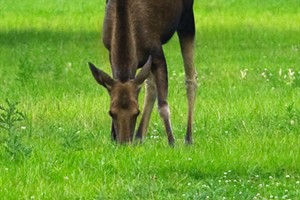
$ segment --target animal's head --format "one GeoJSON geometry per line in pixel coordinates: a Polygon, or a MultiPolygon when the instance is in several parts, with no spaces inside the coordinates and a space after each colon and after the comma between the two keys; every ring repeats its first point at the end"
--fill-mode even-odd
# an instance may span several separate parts
{"type": "Polygon", "coordinates": [[[110,106],[109,115],[111,116],[113,123],[113,128],[115,132],[117,142],[122,143],[126,143],[131,141],[134,133],[137,118],[140,113],[138,102],[138,96],[140,89],[142,85],[145,80],[149,75],[151,67],[151,58],[149,58],[146,64],[142,68],[138,74],[134,79],[124,82],[119,81],[112,78],[107,74],[103,71],[97,68],[91,63],[89,63],[90,69],[96,81],[102,86],[106,88],[110,96],[110,106]]]}

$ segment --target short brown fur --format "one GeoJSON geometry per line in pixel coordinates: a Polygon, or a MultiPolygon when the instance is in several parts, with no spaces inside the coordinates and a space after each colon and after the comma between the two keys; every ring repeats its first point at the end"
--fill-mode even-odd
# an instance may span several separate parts
{"type": "Polygon", "coordinates": [[[195,30],[193,10],[193,0],[107,0],[103,30],[103,40],[105,47],[109,50],[109,54],[112,70],[113,78],[90,63],[90,67],[93,75],[97,82],[107,89],[111,97],[110,114],[112,118],[112,138],[121,143],[130,142],[133,137],[137,116],[139,114],[138,97],[140,87],[146,78],[146,93],[142,118],[136,134],[137,139],[142,140],[145,136],[155,99],[157,98],[159,111],[164,123],[170,146],[174,143],[174,139],[171,127],[169,107],[167,102],[168,90],[168,84],[167,67],[162,47],[177,31],[179,38],[185,67],[188,104],[188,117],[186,139],[186,143],[192,144],[192,127],[196,85],[196,73],[194,65],[194,42],[195,30]],[[136,77],[136,72],[139,67],[143,67],[140,72],[136,77]]]}

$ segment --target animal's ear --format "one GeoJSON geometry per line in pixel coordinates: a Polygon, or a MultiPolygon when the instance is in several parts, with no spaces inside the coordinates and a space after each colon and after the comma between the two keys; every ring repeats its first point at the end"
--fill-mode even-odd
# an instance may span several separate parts
{"type": "Polygon", "coordinates": [[[152,63],[152,59],[150,55],[147,61],[138,74],[135,79],[134,82],[140,87],[149,75],[151,69],[152,63]]]}
{"type": "Polygon", "coordinates": [[[90,63],[88,63],[93,76],[98,83],[103,86],[109,90],[111,90],[112,85],[114,84],[114,80],[107,74],[103,71],[99,69],[93,64],[89,62],[90,63]]]}

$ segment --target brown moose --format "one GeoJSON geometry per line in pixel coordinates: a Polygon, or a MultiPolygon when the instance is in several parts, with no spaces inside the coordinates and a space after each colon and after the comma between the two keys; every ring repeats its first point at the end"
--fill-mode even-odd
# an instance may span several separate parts
{"type": "Polygon", "coordinates": [[[185,140],[187,144],[192,144],[192,129],[195,94],[197,85],[196,80],[196,73],[194,65],[194,46],[195,30],[193,8],[193,0],[107,0],[103,30],[103,41],[105,46],[108,50],[112,70],[113,78],[90,63],[89,64],[92,73],[97,82],[101,85],[106,88],[110,96],[110,108],[109,113],[112,118],[112,126],[111,131],[112,139],[120,143],[124,143],[131,142],[134,136],[136,121],[139,114],[138,95],[143,82],[146,80],[146,93],[141,121],[136,133],[135,138],[142,141],[145,136],[154,103],[157,97],[158,109],[164,124],[170,146],[174,144],[174,139],[171,128],[169,107],[167,102],[168,90],[168,79],[166,62],[162,46],[177,32],[179,39],[184,63],[186,79],[186,87],[188,102],[188,111],[187,128],[185,140]],[[136,75],[137,69],[141,67],[140,72],[136,75]]]}

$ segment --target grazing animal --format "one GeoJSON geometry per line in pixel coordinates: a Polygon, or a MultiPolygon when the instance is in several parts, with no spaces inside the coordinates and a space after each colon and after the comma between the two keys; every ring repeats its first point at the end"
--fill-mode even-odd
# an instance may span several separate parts
{"type": "Polygon", "coordinates": [[[168,42],[176,31],[179,38],[184,64],[186,79],[186,87],[188,103],[188,113],[186,137],[185,138],[187,144],[192,144],[192,132],[193,114],[195,98],[195,93],[197,85],[196,80],[196,73],[194,65],[194,44],[195,30],[193,8],[193,0],[107,0],[103,30],[103,43],[108,50],[112,70],[113,78],[90,63],[89,64],[92,73],[97,82],[101,85],[106,88],[110,96],[110,108],[109,113],[112,118],[112,124],[111,131],[112,139],[120,143],[126,143],[132,141],[134,134],[136,121],[139,114],[138,96],[142,84],[146,79],[146,88],[144,106],[141,121],[136,133],[135,138],[141,140],[145,137],[149,121],[155,100],[157,99],[159,113],[163,121],[167,135],[169,144],[173,146],[174,140],[171,127],[169,107],[167,102],[168,90],[168,82],[167,67],[162,45],[168,42]],[[136,75],[137,69],[141,67],[140,72],[136,75]]]}

